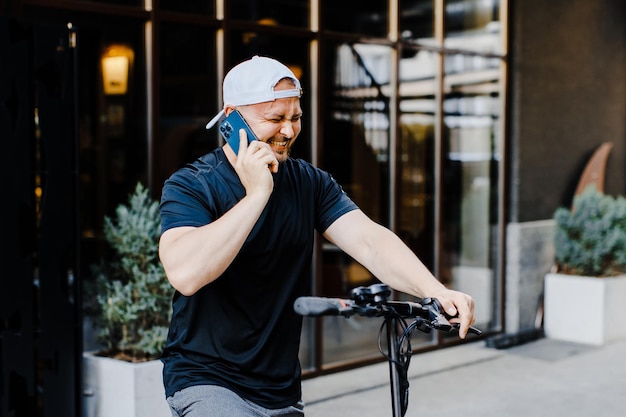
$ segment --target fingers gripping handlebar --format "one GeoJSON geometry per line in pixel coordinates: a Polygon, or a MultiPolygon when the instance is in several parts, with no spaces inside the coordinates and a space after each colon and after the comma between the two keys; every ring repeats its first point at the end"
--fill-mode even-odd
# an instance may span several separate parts
{"type": "MultiPolygon", "coordinates": [[[[431,298],[424,298],[419,303],[407,301],[388,301],[387,297],[391,294],[390,288],[384,284],[375,284],[368,287],[358,287],[352,290],[350,299],[318,297],[298,297],[294,303],[294,309],[299,315],[308,316],[338,315],[348,317],[355,315],[370,317],[386,317],[393,316],[406,319],[413,318],[420,320],[418,329],[424,332],[428,332],[432,329],[446,332],[450,332],[458,329],[458,323],[451,323],[447,319],[451,317],[444,313],[441,305],[437,299],[431,298]]],[[[469,332],[480,335],[481,331],[471,326],[469,332]]]]}

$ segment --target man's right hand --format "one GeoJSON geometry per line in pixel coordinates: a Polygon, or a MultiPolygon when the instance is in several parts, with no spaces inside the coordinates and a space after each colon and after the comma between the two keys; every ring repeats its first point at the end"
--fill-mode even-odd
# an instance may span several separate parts
{"type": "Polygon", "coordinates": [[[240,139],[238,155],[234,167],[248,195],[259,192],[264,193],[269,197],[273,189],[273,180],[272,173],[277,173],[279,164],[271,148],[268,144],[258,140],[248,142],[247,135],[244,129],[240,129],[239,134],[240,139]]]}

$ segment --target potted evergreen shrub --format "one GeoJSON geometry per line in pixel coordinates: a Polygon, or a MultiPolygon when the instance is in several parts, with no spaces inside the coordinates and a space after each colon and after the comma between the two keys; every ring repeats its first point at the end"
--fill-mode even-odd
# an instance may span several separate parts
{"type": "Polygon", "coordinates": [[[97,267],[96,291],[95,295],[99,336],[103,349],[97,352],[84,353],[84,368],[85,416],[98,417],[129,415],[135,416],[166,417],[172,415],[165,400],[161,374],[162,365],[158,358],[164,346],[171,314],[171,297],[173,292],[158,258],[158,243],[160,232],[160,216],[158,202],[151,199],[147,189],[138,183],[127,204],[118,205],[114,218],[106,217],[104,223],[104,237],[115,255],[111,261],[97,267]]]}
{"type": "Polygon", "coordinates": [[[546,275],[544,295],[545,316],[544,327],[547,337],[575,342],[599,345],[621,338],[626,338],[626,327],[621,322],[626,315],[626,199],[620,196],[614,197],[602,193],[590,186],[574,199],[574,203],[571,209],[560,207],[554,213],[555,229],[554,238],[555,260],[555,272],[546,275]]]}

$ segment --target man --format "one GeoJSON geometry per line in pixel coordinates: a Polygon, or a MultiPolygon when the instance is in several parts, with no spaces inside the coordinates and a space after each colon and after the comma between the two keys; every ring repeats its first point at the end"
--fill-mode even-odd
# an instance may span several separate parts
{"type": "Polygon", "coordinates": [[[316,230],[363,265],[377,277],[395,289],[419,297],[436,297],[450,315],[458,315],[460,337],[464,338],[474,319],[472,298],[466,294],[446,289],[395,234],[369,219],[350,199],[329,174],[301,160],[290,158],[289,152],[301,130],[300,83],[286,66],[271,58],[255,57],[234,67],[225,77],[223,87],[224,109],[207,125],[207,129],[235,110],[240,112],[258,139],[249,143],[244,129],[239,132],[239,150],[232,149],[227,143],[176,172],[164,185],[161,207],[163,230],[160,243],[160,257],[168,277],[176,291],[173,301],[173,316],[163,357],[166,394],[174,416],[198,417],[223,416],[303,416],[298,351],[302,319],[292,309],[297,296],[306,295],[311,286],[308,280],[316,230]]]}

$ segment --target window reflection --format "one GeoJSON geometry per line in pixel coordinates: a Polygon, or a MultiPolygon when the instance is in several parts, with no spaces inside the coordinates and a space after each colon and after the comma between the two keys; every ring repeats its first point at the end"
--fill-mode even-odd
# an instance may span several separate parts
{"type": "Polygon", "coordinates": [[[434,29],[434,0],[405,0],[399,2],[400,16],[400,35],[402,39],[417,41],[421,44],[433,43],[435,34],[434,29]]]}
{"type": "Polygon", "coordinates": [[[357,35],[361,34],[371,37],[376,37],[383,38],[388,36],[388,2],[377,0],[340,0],[342,1],[320,0],[323,30],[348,33],[357,35]]]}
{"type": "MultiPolygon", "coordinates": [[[[399,68],[400,88],[399,117],[400,131],[397,162],[398,166],[397,192],[396,196],[397,224],[398,234],[431,271],[434,271],[435,207],[435,180],[434,175],[435,163],[435,127],[437,119],[436,83],[437,63],[437,55],[431,52],[423,51],[406,51],[399,68]]],[[[427,344],[434,340],[432,336],[417,332],[413,336],[413,345],[417,345],[418,339],[427,344]]],[[[405,295],[397,294],[402,298],[409,298],[405,295]]]]}
{"type": "Polygon", "coordinates": [[[495,0],[447,0],[445,11],[445,25],[446,31],[444,45],[447,48],[459,50],[469,50],[484,53],[496,53],[501,52],[499,12],[499,1],[495,0]]]}
{"type": "Polygon", "coordinates": [[[226,5],[229,17],[234,19],[251,21],[266,25],[273,26],[279,25],[304,27],[308,26],[309,10],[309,0],[259,0],[255,1],[247,0],[227,0],[226,5]]]}
{"type": "Polygon", "coordinates": [[[112,19],[101,19],[101,27],[88,27],[77,20],[76,26],[81,27],[78,63],[83,84],[79,90],[80,146],[81,173],[80,178],[80,192],[82,244],[85,248],[83,254],[85,259],[98,257],[102,252],[101,227],[105,215],[111,215],[119,203],[126,200],[137,181],[146,181],[145,170],[147,165],[146,138],[142,98],[145,94],[142,75],[145,71],[145,63],[138,51],[142,51],[142,32],[140,24],[128,24],[121,28],[113,29],[112,19]],[[121,47],[133,58],[128,58],[123,76],[124,89],[108,91],[107,81],[119,87],[117,82],[105,77],[102,59],[108,57],[111,49],[121,47]]]}
{"type": "MultiPolygon", "coordinates": [[[[332,77],[323,93],[325,127],[322,160],[323,168],[330,172],[365,213],[380,223],[388,224],[389,196],[389,154],[390,148],[389,93],[391,49],[385,46],[341,43],[330,49],[325,58],[329,68],[333,68],[332,77]]],[[[356,360],[371,355],[378,355],[376,339],[380,322],[366,318],[354,317],[348,320],[328,316],[324,321],[324,363],[330,363],[345,360],[356,360]]],[[[324,244],[322,254],[322,281],[320,289],[322,295],[348,297],[353,287],[369,285],[377,281],[366,269],[332,245],[324,244]]]]}
{"type": "MultiPolygon", "coordinates": [[[[458,65],[450,70],[445,78],[446,93],[444,103],[444,150],[442,196],[443,217],[442,226],[442,262],[441,277],[454,288],[472,294],[476,301],[478,323],[487,329],[493,323],[494,302],[496,295],[497,224],[499,217],[497,204],[498,172],[501,161],[502,140],[500,136],[501,105],[499,95],[499,80],[497,68],[476,71],[472,65],[462,65],[475,58],[458,54],[445,59],[458,65]]],[[[492,61],[487,66],[495,65],[492,61]]]]}
{"type": "Polygon", "coordinates": [[[96,2],[112,4],[127,6],[143,6],[144,0],[79,0],[77,1],[86,2],[96,2]]]}
{"type": "Polygon", "coordinates": [[[159,143],[157,147],[158,159],[155,176],[155,184],[160,187],[165,179],[180,167],[209,151],[218,145],[217,136],[214,131],[208,131],[204,128],[207,122],[217,111],[217,102],[214,87],[216,83],[216,69],[212,61],[214,50],[212,39],[213,33],[205,27],[164,22],[162,25],[160,67],[161,74],[160,127],[159,143]]]}
{"type": "Polygon", "coordinates": [[[205,14],[213,14],[214,10],[214,1],[210,0],[186,0],[182,1],[178,0],[159,0],[159,7],[163,10],[170,11],[183,12],[187,12],[205,14]]]}
{"type": "Polygon", "coordinates": [[[435,76],[437,72],[437,54],[424,50],[414,51],[414,55],[405,57],[400,64],[400,92],[399,119],[401,127],[399,153],[398,160],[400,176],[398,180],[397,202],[398,218],[398,233],[403,239],[431,270],[434,270],[434,252],[433,248],[435,220],[434,216],[435,170],[435,129],[437,109],[436,95],[437,85],[435,76]]]}
{"type": "Polygon", "coordinates": [[[329,170],[357,204],[371,217],[379,222],[388,224],[389,142],[389,112],[390,48],[379,45],[357,45],[339,44],[328,56],[329,67],[334,68],[333,88],[324,91],[326,137],[322,160],[325,169],[329,170]]]}

